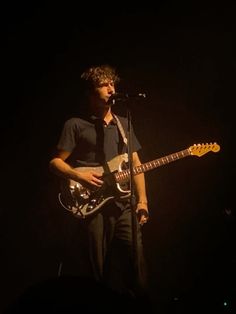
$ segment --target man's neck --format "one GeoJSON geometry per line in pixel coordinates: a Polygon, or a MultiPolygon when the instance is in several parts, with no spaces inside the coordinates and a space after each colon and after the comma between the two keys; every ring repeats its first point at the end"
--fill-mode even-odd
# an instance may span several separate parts
{"type": "Polygon", "coordinates": [[[93,112],[95,116],[99,118],[104,120],[106,123],[107,124],[113,119],[112,110],[111,112],[111,107],[107,107],[109,108],[105,108],[105,110],[99,111],[95,111],[93,112]]]}
{"type": "Polygon", "coordinates": [[[106,113],[103,118],[107,125],[108,124],[110,123],[110,122],[113,118],[112,111],[111,113],[111,108],[109,108],[109,109],[106,113]]]}

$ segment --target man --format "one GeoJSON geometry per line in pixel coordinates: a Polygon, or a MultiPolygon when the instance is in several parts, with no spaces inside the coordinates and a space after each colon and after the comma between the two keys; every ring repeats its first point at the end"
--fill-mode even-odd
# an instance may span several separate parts
{"type": "MultiPolygon", "coordinates": [[[[128,125],[127,118],[114,115],[111,106],[111,97],[116,91],[116,85],[120,80],[114,68],[108,65],[103,65],[87,69],[81,76],[85,89],[85,109],[83,115],[77,118],[68,119],[65,123],[57,147],[57,152],[50,161],[50,169],[61,178],[78,183],[83,187],[90,188],[90,192],[102,190],[106,185],[104,172],[109,172],[109,161],[118,156],[127,152],[128,147],[126,142],[128,125]]],[[[148,209],[144,173],[133,176],[136,196],[135,206],[137,221],[137,259],[134,264],[132,220],[130,201],[129,197],[119,198],[113,197],[97,210],[91,206],[93,214],[83,219],[82,223],[85,228],[88,242],[89,262],[93,276],[97,280],[103,282],[109,287],[122,293],[139,293],[145,285],[145,263],[143,257],[141,226],[148,221],[148,209]],[[137,275],[133,267],[136,262],[138,266],[137,275]]],[[[132,134],[132,158],[134,167],[141,165],[138,152],[141,147],[133,131],[132,134]]],[[[115,184],[111,190],[115,192],[115,184]]],[[[87,206],[84,215],[87,216],[87,206]]]]}

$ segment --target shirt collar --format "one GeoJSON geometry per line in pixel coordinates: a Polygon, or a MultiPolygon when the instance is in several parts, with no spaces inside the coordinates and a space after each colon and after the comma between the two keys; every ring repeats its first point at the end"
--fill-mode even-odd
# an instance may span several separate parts
{"type": "MultiPolygon", "coordinates": [[[[107,123],[102,119],[94,115],[92,115],[91,114],[90,119],[94,122],[99,120],[104,122],[102,123],[105,124],[107,123]]],[[[109,123],[109,124],[113,124],[116,125],[117,123],[117,122],[113,115],[112,116],[113,118],[112,119],[109,123]]]]}

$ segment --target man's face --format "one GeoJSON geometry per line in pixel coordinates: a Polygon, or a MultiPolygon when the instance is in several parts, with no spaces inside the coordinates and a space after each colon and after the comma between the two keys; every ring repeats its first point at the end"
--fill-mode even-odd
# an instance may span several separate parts
{"type": "Polygon", "coordinates": [[[115,89],[114,82],[111,80],[105,80],[101,82],[95,87],[95,96],[97,96],[97,100],[103,100],[103,102],[107,103],[111,95],[115,93],[115,89]]]}

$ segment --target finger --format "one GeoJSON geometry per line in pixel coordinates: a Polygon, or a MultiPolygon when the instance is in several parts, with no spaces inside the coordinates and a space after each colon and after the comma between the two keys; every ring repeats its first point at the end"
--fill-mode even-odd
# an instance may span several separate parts
{"type": "Polygon", "coordinates": [[[103,181],[96,178],[93,178],[92,180],[92,184],[98,187],[102,186],[103,182],[103,181]]]}
{"type": "Polygon", "coordinates": [[[101,178],[103,174],[102,173],[94,172],[93,171],[92,175],[97,178],[101,178]]]}
{"type": "Polygon", "coordinates": [[[147,223],[148,219],[146,216],[142,215],[139,221],[139,222],[142,226],[143,224],[147,223]]]}
{"type": "Polygon", "coordinates": [[[144,217],[148,218],[149,217],[149,213],[147,209],[145,209],[141,208],[143,209],[138,209],[137,212],[140,217],[144,216],[144,217]]]}
{"type": "Polygon", "coordinates": [[[95,177],[94,179],[93,177],[93,181],[96,182],[96,183],[101,185],[102,183],[103,185],[103,181],[95,177]]]}
{"type": "Polygon", "coordinates": [[[139,223],[146,223],[148,218],[149,218],[149,214],[147,210],[142,209],[138,209],[140,210],[137,210],[137,215],[139,223]]]}

